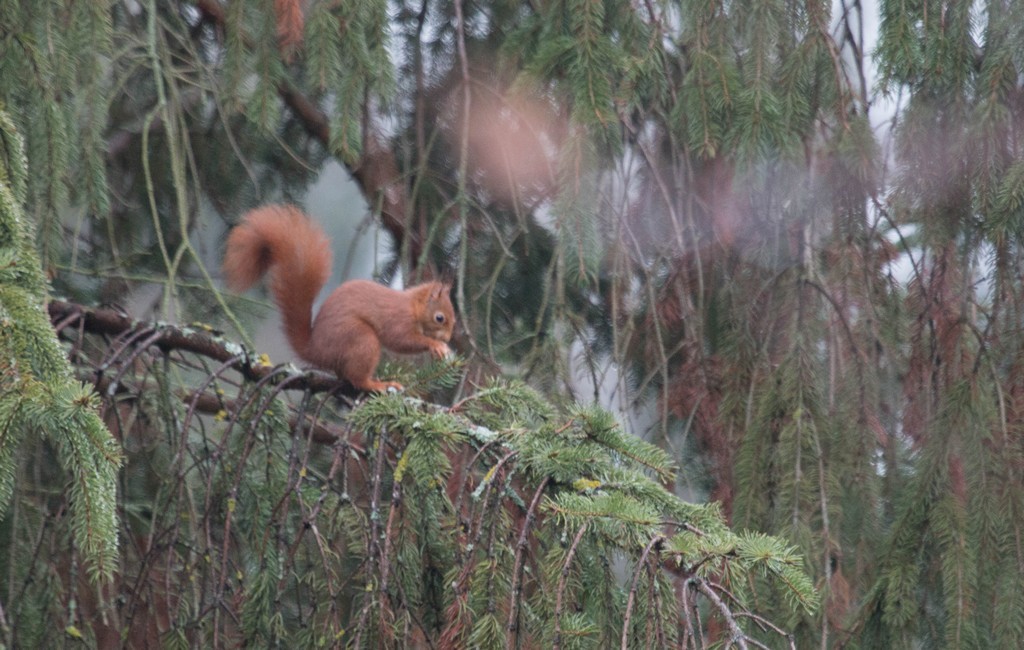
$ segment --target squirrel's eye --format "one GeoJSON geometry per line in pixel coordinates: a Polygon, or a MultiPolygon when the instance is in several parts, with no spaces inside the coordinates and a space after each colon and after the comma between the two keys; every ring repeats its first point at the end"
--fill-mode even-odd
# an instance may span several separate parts
{"type": "Polygon", "coordinates": [[[445,321],[445,316],[442,312],[437,312],[434,317],[435,321],[440,324],[443,324],[445,321]]]}

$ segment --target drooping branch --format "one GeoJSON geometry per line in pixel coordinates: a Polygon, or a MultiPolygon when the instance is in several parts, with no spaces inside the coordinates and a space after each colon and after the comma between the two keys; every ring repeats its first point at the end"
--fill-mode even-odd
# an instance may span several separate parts
{"type": "MultiPolygon", "coordinates": [[[[414,263],[422,258],[422,242],[414,230],[407,227],[406,219],[408,202],[406,190],[393,151],[384,144],[370,122],[371,117],[366,117],[363,126],[364,141],[360,159],[354,165],[339,159],[359,186],[369,205],[379,207],[380,222],[397,244],[406,244],[410,253],[409,259],[414,263]]],[[[290,84],[283,82],[278,86],[278,92],[283,102],[300,122],[309,135],[317,139],[328,150],[331,139],[330,125],[327,116],[312,100],[290,84]]],[[[225,24],[224,9],[217,0],[196,0],[196,6],[206,19],[223,31],[225,24]]]]}

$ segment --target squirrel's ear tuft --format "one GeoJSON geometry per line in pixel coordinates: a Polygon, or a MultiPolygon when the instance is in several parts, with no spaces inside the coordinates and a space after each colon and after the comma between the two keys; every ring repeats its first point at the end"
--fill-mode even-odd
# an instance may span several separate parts
{"type": "Polygon", "coordinates": [[[440,299],[449,293],[451,289],[451,285],[447,282],[439,281],[433,283],[433,290],[431,293],[431,298],[436,299],[440,299]]]}
{"type": "Polygon", "coordinates": [[[443,285],[445,291],[450,292],[455,285],[457,278],[455,269],[451,268],[445,268],[440,271],[439,275],[436,279],[436,283],[443,285]]]}

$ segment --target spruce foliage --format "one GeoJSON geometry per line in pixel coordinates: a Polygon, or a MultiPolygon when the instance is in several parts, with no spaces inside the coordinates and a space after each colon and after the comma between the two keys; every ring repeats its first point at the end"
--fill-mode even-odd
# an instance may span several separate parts
{"type": "Polygon", "coordinates": [[[65,496],[68,502],[70,531],[92,577],[110,580],[116,566],[118,546],[116,479],[121,460],[119,446],[97,414],[98,400],[90,388],[75,381],[44,310],[47,294],[30,222],[22,211],[29,185],[22,138],[0,104],[0,514],[8,514],[28,458],[23,452],[28,440],[39,438],[52,446],[61,468],[71,476],[65,496]]]}

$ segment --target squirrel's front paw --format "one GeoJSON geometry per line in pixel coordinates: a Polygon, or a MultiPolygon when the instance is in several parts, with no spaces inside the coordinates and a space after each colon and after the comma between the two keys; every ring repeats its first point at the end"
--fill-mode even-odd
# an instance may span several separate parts
{"type": "Polygon", "coordinates": [[[431,353],[438,358],[449,358],[454,354],[448,345],[442,342],[438,342],[431,347],[431,353]]]}

